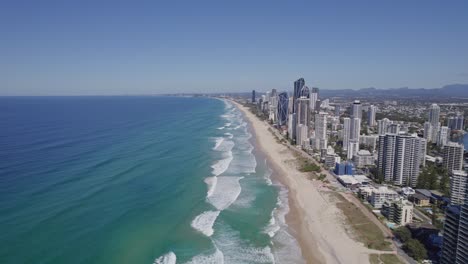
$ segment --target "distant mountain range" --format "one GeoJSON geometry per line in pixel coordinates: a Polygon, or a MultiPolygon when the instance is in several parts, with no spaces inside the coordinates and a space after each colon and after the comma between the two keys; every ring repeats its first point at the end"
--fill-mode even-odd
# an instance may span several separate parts
{"type": "Polygon", "coordinates": [[[463,97],[468,98],[468,84],[454,84],[450,85],[446,85],[441,88],[435,88],[431,89],[423,88],[411,89],[407,87],[399,88],[382,89],[372,88],[365,88],[357,90],[349,89],[332,90],[322,89],[320,90],[321,96],[342,96],[365,97],[385,96],[388,97],[455,97],[463,97]]]}

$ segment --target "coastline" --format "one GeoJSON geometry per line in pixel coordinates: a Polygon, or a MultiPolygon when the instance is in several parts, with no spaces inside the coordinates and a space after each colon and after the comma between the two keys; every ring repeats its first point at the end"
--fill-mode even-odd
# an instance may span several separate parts
{"type": "Polygon", "coordinates": [[[369,263],[369,254],[381,252],[366,248],[363,244],[351,238],[349,233],[345,226],[345,217],[336,205],[336,200],[330,192],[324,192],[320,190],[322,182],[308,179],[306,174],[301,172],[296,168],[295,157],[290,149],[277,141],[269,130],[269,126],[255,116],[245,107],[234,101],[230,101],[243,113],[244,118],[249,124],[253,135],[256,139],[256,146],[265,156],[274,173],[274,179],[282,183],[289,191],[289,202],[290,210],[286,217],[287,224],[292,230],[300,246],[303,257],[307,263],[369,263]]]}

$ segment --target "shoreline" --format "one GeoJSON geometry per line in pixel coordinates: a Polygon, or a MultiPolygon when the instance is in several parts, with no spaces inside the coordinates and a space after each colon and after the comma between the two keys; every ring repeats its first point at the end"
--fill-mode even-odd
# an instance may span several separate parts
{"type": "Polygon", "coordinates": [[[345,226],[345,217],[336,205],[336,201],[330,193],[320,191],[323,182],[310,180],[305,173],[299,172],[296,166],[295,158],[291,150],[286,146],[277,142],[272,133],[267,129],[271,127],[256,117],[245,107],[234,101],[230,100],[243,114],[244,119],[249,123],[252,133],[255,138],[256,146],[264,155],[267,159],[268,164],[274,172],[274,178],[284,185],[289,191],[288,197],[290,210],[286,217],[287,223],[300,246],[303,258],[308,263],[369,263],[369,254],[381,252],[366,248],[363,244],[353,239],[345,226]]]}

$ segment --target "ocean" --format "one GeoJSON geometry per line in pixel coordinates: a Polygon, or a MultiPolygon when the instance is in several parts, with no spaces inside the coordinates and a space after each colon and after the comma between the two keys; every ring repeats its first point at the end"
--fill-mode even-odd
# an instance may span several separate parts
{"type": "Polygon", "coordinates": [[[285,221],[288,210],[288,191],[272,177],[272,172],[261,152],[257,149],[248,124],[243,120],[242,115],[231,103],[219,99],[178,97],[2,97],[0,104],[0,263],[258,263],[303,263],[300,250],[285,221]]]}

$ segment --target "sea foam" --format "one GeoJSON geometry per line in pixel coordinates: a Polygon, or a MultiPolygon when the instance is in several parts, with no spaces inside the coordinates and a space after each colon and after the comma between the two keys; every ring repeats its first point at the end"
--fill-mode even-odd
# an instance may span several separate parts
{"type": "Polygon", "coordinates": [[[156,259],[155,260],[153,264],[175,264],[176,262],[176,256],[173,252],[169,252],[164,255],[159,257],[156,259]]]}
{"type": "Polygon", "coordinates": [[[224,262],[224,256],[222,252],[216,248],[216,250],[213,254],[209,255],[198,255],[194,257],[188,262],[185,264],[223,264],[224,262]]]}
{"type": "Polygon", "coordinates": [[[220,175],[221,174],[226,171],[230,164],[233,159],[232,152],[228,152],[228,156],[225,158],[218,161],[210,167],[212,167],[212,173],[216,176],[220,175]]]}
{"type": "Polygon", "coordinates": [[[238,197],[241,191],[241,186],[239,182],[243,177],[222,176],[218,177],[216,187],[213,192],[211,196],[207,197],[208,202],[214,206],[218,210],[223,210],[229,207],[238,197]]]}
{"type": "Polygon", "coordinates": [[[206,211],[199,215],[192,221],[191,226],[196,230],[200,232],[209,237],[213,235],[214,231],[213,226],[220,212],[221,211],[206,211]]]}

